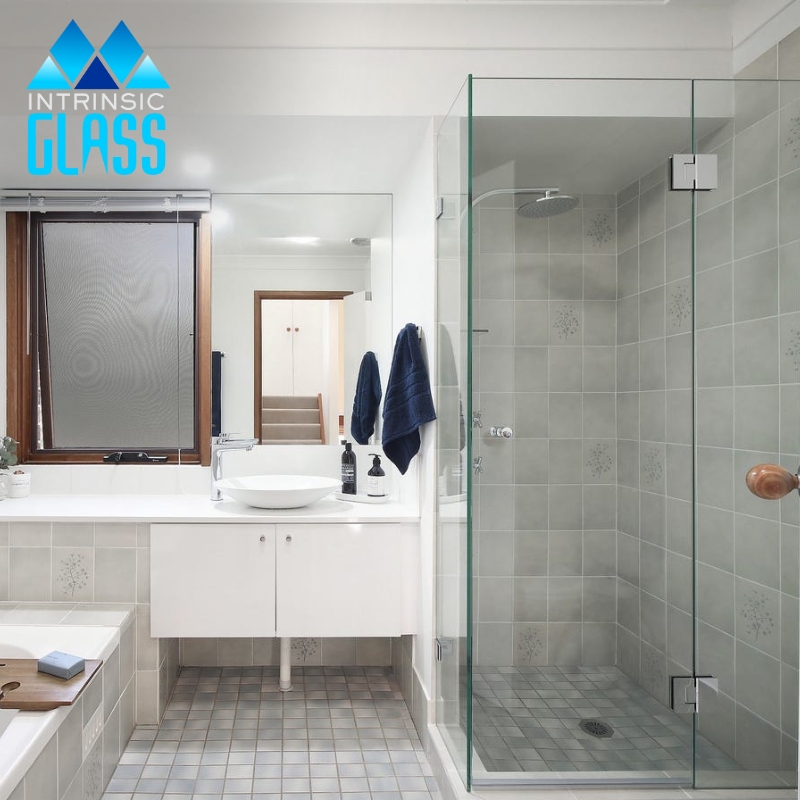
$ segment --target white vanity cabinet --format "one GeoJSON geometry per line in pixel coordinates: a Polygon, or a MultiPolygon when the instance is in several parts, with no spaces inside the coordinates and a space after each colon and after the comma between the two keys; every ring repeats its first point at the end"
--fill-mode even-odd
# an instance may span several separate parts
{"type": "Polygon", "coordinates": [[[155,637],[203,638],[208,637],[393,637],[416,632],[419,560],[418,527],[399,523],[299,523],[283,524],[204,523],[156,524],[151,525],[151,635],[155,637]]]}
{"type": "Polygon", "coordinates": [[[413,547],[418,538],[398,524],[370,524],[314,524],[278,525],[276,541],[277,635],[320,637],[397,636],[413,631],[416,588],[413,547]]]}
{"type": "Polygon", "coordinates": [[[151,526],[151,637],[271,637],[275,635],[275,525],[197,524],[155,524],[151,526]]]}

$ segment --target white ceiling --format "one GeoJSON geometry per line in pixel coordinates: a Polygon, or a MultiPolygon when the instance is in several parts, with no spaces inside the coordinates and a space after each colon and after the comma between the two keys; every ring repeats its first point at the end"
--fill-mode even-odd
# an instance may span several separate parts
{"type": "MultiPolygon", "coordinates": [[[[616,193],[656,167],[674,153],[686,152],[691,140],[690,118],[486,117],[474,121],[474,161],[476,174],[491,176],[476,182],[476,193],[503,186],[525,187],[558,187],[565,193],[609,194],[616,193]]],[[[698,137],[703,137],[724,122],[717,120],[696,120],[698,137]]]]}
{"type": "Polygon", "coordinates": [[[215,256],[234,257],[283,256],[368,258],[370,247],[359,247],[348,242],[351,237],[371,238],[384,233],[383,225],[391,214],[391,197],[387,195],[326,194],[246,195],[217,194],[213,199],[213,243],[215,256]],[[308,243],[291,242],[289,237],[316,237],[319,241],[308,243]]]}

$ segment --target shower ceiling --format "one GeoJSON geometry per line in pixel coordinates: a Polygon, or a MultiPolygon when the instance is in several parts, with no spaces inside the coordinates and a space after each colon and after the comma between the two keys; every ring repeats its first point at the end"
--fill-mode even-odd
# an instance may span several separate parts
{"type": "MultiPolygon", "coordinates": [[[[542,117],[487,117],[474,118],[474,160],[476,179],[475,194],[497,186],[559,186],[564,193],[615,194],[675,152],[688,152],[690,145],[690,118],[542,117]]],[[[697,138],[703,138],[726,123],[725,119],[696,119],[697,138]]]]}

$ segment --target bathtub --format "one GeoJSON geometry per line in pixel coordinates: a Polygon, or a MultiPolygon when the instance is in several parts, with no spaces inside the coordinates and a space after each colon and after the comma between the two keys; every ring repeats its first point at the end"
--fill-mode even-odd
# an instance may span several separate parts
{"type": "MultiPolygon", "coordinates": [[[[79,626],[17,625],[0,623],[0,661],[4,658],[37,658],[54,650],[69,652],[87,658],[107,660],[120,642],[119,627],[93,626],[79,626]]],[[[16,712],[0,711],[0,800],[6,800],[23,778],[70,710],[68,706],[45,712],[16,712]]]]}

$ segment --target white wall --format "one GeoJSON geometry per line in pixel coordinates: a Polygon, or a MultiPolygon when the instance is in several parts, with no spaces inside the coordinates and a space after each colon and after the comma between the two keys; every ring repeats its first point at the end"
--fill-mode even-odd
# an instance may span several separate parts
{"type": "MultiPolygon", "coordinates": [[[[432,121],[418,143],[416,156],[406,167],[394,193],[393,268],[393,320],[397,331],[409,321],[422,327],[423,349],[427,354],[429,375],[435,376],[435,219],[433,198],[435,189],[434,129],[432,121]]],[[[421,522],[421,594],[419,633],[414,639],[414,669],[428,704],[424,709],[431,708],[433,659],[432,655],[434,579],[436,466],[435,459],[435,423],[423,426],[421,450],[405,476],[397,478],[400,483],[418,481],[421,522]]],[[[419,704],[415,697],[413,711],[418,712],[419,704]]]]}

